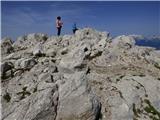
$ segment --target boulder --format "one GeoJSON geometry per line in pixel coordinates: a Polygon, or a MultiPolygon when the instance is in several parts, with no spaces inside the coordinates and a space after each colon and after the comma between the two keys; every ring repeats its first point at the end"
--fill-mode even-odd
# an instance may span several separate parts
{"type": "Polygon", "coordinates": [[[31,47],[35,47],[34,46],[38,44],[36,43],[44,43],[48,38],[49,37],[45,34],[39,33],[32,33],[34,34],[25,35],[17,38],[17,39],[14,43],[13,45],[16,50],[17,48],[17,51],[20,50],[26,49],[31,47]]]}
{"type": "Polygon", "coordinates": [[[56,50],[52,49],[48,49],[45,53],[47,57],[55,57],[56,55],[56,50]]]}
{"type": "Polygon", "coordinates": [[[24,58],[20,58],[22,59],[18,59],[15,63],[15,69],[31,69],[36,63],[37,65],[37,61],[33,58],[26,58],[28,59],[24,58]]]}
{"type": "Polygon", "coordinates": [[[86,29],[81,29],[77,31],[76,30],[75,36],[77,40],[92,40],[92,42],[94,42],[99,41],[99,40],[101,36],[96,30],[89,28],[84,28],[86,29]]]}
{"type": "Polygon", "coordinates": [[[84,44],[81,44],[75,48],[71,50],[69,54],[68,54],[62,58],[59,64],[59,70],[65,72],[63,71],[69,72],[73,72],[77,70],[79,71],[80,70],[84,70],[86,67],[86,60],[85,60],[89,55],[91,51],[90,52],[91,47],[90,49],[90,44],[86,44],[88,43],[84,44]]]}
{"type": "Polygon", "coordinates": [[[88,87],[88,84],[86,80],[85,72],[78,72],[75,74],[65,74],[64,78],[66,79],[64,84],[59,87],[59,102],[57,119],[55,120],[71,120],[69,119],[78,120],[97,120],[100,113],[101,106],[99,102],[97,97],[92,93],[88,87]]]}
{"type": "Polygon", "coordinates": [[[13,43],[11,39],[12,38],[5,37],[7,38],[3,38],[1,42],[1,53],[2,55],[6,54],[10,54],[10,53],[14,52],[14,49],[12,45],[13,43]]]}
{"type": "Polygon", "coordinates": [[[13,63],[9,62],[3,62],[5,63],[1,63],[1,73],[5,73],[6,71],[10,70],[14,67],[13,63]]]}
{"type": "Polygon", "coordinates": [[[56,118],[57,113],[56,113],[58,102],[58,92],[56,87],[52,87],[54,88],[47,88],[38,92],[38,91],[32,95],[29,96],[29,98],[27,98],[19,102],[11,103],[14,104],[7,109],[4,108],[2,119],[5,120],[14,120],[12,119],[21,120],[36,120],[34,119],[41,120],[45,119],[48,120],[52,120],[56,118]]]}
{"type": "Polygon", "coordinates": [[[26,59],[22,61],[20,65],[22,69],[23,68],[26,69],[30,69],[36,64],[37,64],[36,60],[32,58],[28,58],[30,59],[26,59]]]}
{"type": "Polygon", "coordinates": [[[160,83],[158,80],[154,80],[154,78],[149,76],[144,77],[134,76],[126,76],[116,84],[112,84],[114,91],[118,92],[119,93],[109,97],[108,99],[111,106],[112,116],[113,119],[125,120],[138,119],[143,119],[150,120],[150,116],[154,117],[158,119],[159,119],[160,115],[158,118],[158,113],[154,114],[150,114],[149,111],[146,110],[146,107],[150,107],[152,106],[155,110],[160,111],[160,95],[158,94],[157,94],[160,90],[159,85],[160,87],[160,83]],[[150,103],[150,105],[147,103],[144,102],[149,101],[150,103]]]}
{"type": "Polygon", "coordinates": [[[119,36],[113,39],[112,42],[112,46],[115,47],[126,49],[129,49],[135,46],[135,41],[133,37],[129,36],[121,35],[123,36],[119,36]]]}
{"type": "Polygon", "coordinates": [[[69,35],[64,35],[61,42],[61,45],[65,47],[70,46],[68,45],[72,42],[73,36],[69,35]]]}
{"type": "Polygon", "coordinates": [[[36,45],[33,51],[33,55],[38,56],[44,56],[45,55],[43,49],[42,43],[41,43],[37,45],[36,45]]]}
{"type": "Polygon", "coordinates": [[[5,62],[1,63],[1,77],[2,79],[7,77],[8,76],[12,76],[13,75],[12,71],[12,67],[13,69],[14,67],[13,63],[9,62],[5,62]],[[10,75],[7,75],[7,70],[9,73],[8,74],[10,75]]]}

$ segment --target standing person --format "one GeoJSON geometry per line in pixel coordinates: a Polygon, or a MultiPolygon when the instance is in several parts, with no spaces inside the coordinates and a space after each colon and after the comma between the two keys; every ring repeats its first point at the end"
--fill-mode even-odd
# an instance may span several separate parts
{"type": "Polygon", "coordinates": [[[75,22],[72,27],[73,33],[74,35],[77,30],[78,30],[75,22]]]}
{"type": "Polygon", "coordinates": [[[63,23],[61,20],[61,17],[59,15],[56,20],[57,33],[58,37],[61,33],[61,30],[63,23]]]}

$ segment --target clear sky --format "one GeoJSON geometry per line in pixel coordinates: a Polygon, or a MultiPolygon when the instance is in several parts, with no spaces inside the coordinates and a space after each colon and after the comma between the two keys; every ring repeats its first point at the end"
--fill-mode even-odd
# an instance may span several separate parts
{"type": "Polygon", "coordinates": [[[13,2],[9,1],[4,1],[6,2],[1,2],[1,21],[2,37],[9,36],[15,40],[19,36],[21,36],[30,33],[35,33],[39,32],[41,33],[45,33],[49,35],[56,35],[55,20],[57,16],[61,16],[63,21],[64,25],[62,29],[62,34],[72,34],[72,26],[73,22],[77,23],[78,27],[82,28],[88,26],[86,27],[91,27],[101,31],[106,31],[110,32],[112,36],[126,34],[141,34],[147,36],[156,35],[160,34],[160,1],[151,2],[142,2],[136,1],[132,2],[130,1],[126,2],[114,1],[97,1],[91,2],[87,1],[75,2],[71,1],[67,2],[60,1],[62,2],[48,1],[49,2],[41,1],[42,2],[35,1],[37,2],[30,1],[26,2],[22,1],[13,2]]]}

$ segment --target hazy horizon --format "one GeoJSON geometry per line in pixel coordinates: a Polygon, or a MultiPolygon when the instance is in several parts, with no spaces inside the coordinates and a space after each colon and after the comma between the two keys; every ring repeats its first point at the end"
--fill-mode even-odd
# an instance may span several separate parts
{"type": "Polygon", "coordinates": [[[88,1],[72,2],[74,1],[67,2],[61,1],[57,2],[53,1],[43,1],[39,2],[27,1],[2,1],[1,4],[1,16],[1,22],[2,38],[8,36],[15,40],[19,36],[31,33],[45,33],[49,35],[56,35],[55,20],[57,16],[61,16],[63,21],[64,25],[62,29],[62,34],[72,34],[72,26],[73,22],[77,23],[78,27],[83,28],[87,26],[101,31],[106,31],[110,32],[112,36],[115,36],[124,34],[128,35],[131,34],[135,34],[147,36],[160,35],[160,2],[158,1],[127,1],[123,2],[117,1],[88,1]]]}

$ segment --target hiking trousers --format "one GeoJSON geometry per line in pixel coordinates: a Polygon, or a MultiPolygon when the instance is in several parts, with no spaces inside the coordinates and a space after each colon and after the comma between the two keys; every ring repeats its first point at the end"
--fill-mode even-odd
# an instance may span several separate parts
{"type": "Polygon", "coordinates": [[[63,27],[57,27],[57,35],[60,36],[61,32],[61,28],[63,27]]]}

